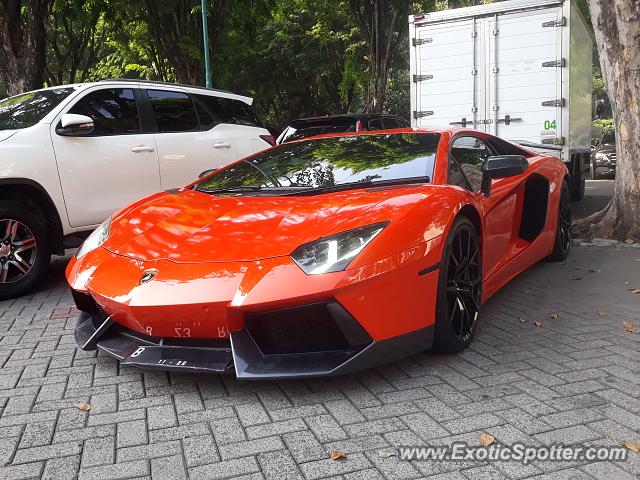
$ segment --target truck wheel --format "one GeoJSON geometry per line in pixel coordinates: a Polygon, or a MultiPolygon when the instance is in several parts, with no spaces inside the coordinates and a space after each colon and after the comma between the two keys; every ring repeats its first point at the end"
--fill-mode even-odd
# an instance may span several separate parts
{"type": "Polygon", "coordinates": [[[571,188],[571,201],[580,201],[584,197],[586,181],[585,177],[581,171],[577,169],[574,173],[572,177],[571,188]]]}
{"type": "Polygon", "coordinates": [[[8,202],[0,202],[0,300],[17,297],[25,294],[34,288],[43,280],[46,275],[51,255],[50,243],[43,220],[31,210],[20,204],[8,202]]]}

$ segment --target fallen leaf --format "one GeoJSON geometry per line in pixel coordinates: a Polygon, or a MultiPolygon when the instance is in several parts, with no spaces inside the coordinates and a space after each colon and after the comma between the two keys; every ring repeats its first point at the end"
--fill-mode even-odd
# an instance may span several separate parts
{"type": "Polygon", "coordinates": [[[332,451],[330,454],[330,458],[333,460],[346,459],[347,457],[345,453],[341,451],[332,451]]]}
{"type": "Polygon", "coordinates": [[[543,324],[539,321],[534,321],[533,324],[537,327],[541,327],[542,325],[543,324]]]}
{"type": "Polygon", "coordinates": [[[78,409],[84,411],[88,411],[92,408],[91,404],[87,403],[78,403],[74,406],[78,409]]]}
{"type": "Polygon", "coordinates": [[[626,290],[630,291],[633,294],[640,294],[640,288],[630,288],[626,290]]]}
{"type": "Polygon", "coordinates": [[[574,280],[582,280],[582,277],[579,277],[575,276],[570,279],[574,280]]]}
{"type": "Polygon", "coordinates": [[[557,313],[552,313],[548,315],[550,319],[557,319],[559,316],[559,314],[557,313]]]}
{"type": "Polygon", "coordinates": [[[380,458],[388,458],[392,457],[397,456],[397,452],[392,450],[382,450],[378,452],[379,459],[380,458]]]}
{"type": "Polygon", "coordinates": [[[623,323],[624,330],[627,332],[632,333],[636,333],[635,327],[634,326],[631,322],[625,321],[623,323]]]}
{"type": "Polygon", "coordinates": [[[640,453],[640,445],[628,440],[624,440],[623,444],[626,448],[635,453],[640,453]]]}
{"type": "Polygon", "coordinates": [[[634,243],[635,243],[633,239],[627,239],[623,242],[626,244],[630,245],[634,243]]]}
{"type": "Polygon", "coordinates": [[[605,311],[598,309],[597,312],[596,311],[598,317],[606,317],[608,315],[605,311]]]}
{"type": "Polygon", "coordinates": [[[480,440],[482,444],[486,447],[490,446],[495,441],[495,437],[491,435],[484,432],[481,432],[480,436],[480,440]]]}
{"type": "Polygon", "coordinates": [[[524,319],[519,319],[520,323],[526,323],[526,320],[524,319]]]}
{"type": "Polygon", "coordinates": [[[518,379],[523,378],[518,373],[514,372],[512,372],[511,375],[513,379],[518,379]]]}

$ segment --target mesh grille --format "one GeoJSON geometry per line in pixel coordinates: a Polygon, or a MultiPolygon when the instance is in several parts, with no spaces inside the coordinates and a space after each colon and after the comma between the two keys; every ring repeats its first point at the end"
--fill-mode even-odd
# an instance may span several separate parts
{"type": "Polygon", "coordinates": [[[273,354],[306,353],[349,349],[350,346],[344,335],[330,314],[326,304],[322,303],[295,308],[256,314],[248,314],[246,320],[246,328],[262,352],[267,355],[273,354]]]}

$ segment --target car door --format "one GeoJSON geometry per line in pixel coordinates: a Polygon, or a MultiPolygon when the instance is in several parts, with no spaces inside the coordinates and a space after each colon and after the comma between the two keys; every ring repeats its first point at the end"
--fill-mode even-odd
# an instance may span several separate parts
{"type": "Polygon", "coordinates": [[[158,150],[162,188],[166,189],[184,186],[197,178],[203,171],[221,167],[235,161],[239,156],[233,137],[227,129],[206,117],[206,111],[197,112],[193,97],[185,91],[177,89],[155,88],[147,88],[144,95],[150,106],[156,126],[155,140],[158,150]]]}
{"type": "Polygon", "coordinates": [[[480,192],[482,181],[482,166],[488,157],[495,154],[489,142],[479,136],[464,134],[454,138],[451,142],[449,168],[449,183],[457,185],[467,189],[479,199],[485,219],[483,236],[485,245],[491,248],[483,248],[483,276],[488,279],[498,268],[511,258],[512,254],[511,244],[515,229],[519,181],[518,177],[499,179],[493,181],[490,195],[486,197],[480,192]]]}
{"type": "Polygon", "coordinates": [[[90,226],[100,223],[116,211],[140,198],[160,190],[160,179],[158,169],[158,160],[153,135],[148,133],[142,133],[139,110],[139,91],[137,87],[123,86],[122,88],[108,87],[95,87],[61,112],[85,115],[94,119],[94,129],[89,135],[77,136],[61,136],[55,132],[61,120],[58,116],[51,125],[51,137],[56,159],[66,207],[70,223],[74,227],[90,226]]]}

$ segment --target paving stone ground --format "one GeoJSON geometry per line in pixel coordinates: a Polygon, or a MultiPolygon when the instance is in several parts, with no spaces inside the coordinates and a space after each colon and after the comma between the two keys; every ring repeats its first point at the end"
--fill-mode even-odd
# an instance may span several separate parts
{"type": "Polygon", "coordinates": [[[348,479],[496,479],[507,478],[568,479],[597,478],[618,480],[639,478],[640,454],[632,453],[626,462],[535,462],[527,466],[514,462],[498,463],[399,461],[397,457],[381,458],[379,453],[401,445],[445,445],[460,439],[479,446],[479,433],[488,432],[501,443],[614,445],[626,439],[640,444],[640,334],[624,332],[623,321],[632,322],[640,333],[640,296],[627,290],[640,287],[640,249],[576,247],[565,264],[540,263],[516,279],[488,302],[482,313],[477,337],[470,348],[457,355],[438,355],[427,352],[387,366],[339,378],[274,382],[240,382],[229,376],[170,374],[122,367],[109,356],[79,351],[74,343],[75,312],[63,279],[64,259],[55,261],[46,288],[32,296],[0,303],[0,478],[97,479],[141,478],[348,479]],[[347,454],[347,460],[330,461],[328,450],[341,450],[347,454]],[[78,401],[92,404],[90,413],[73,408],[78,401]]]}

